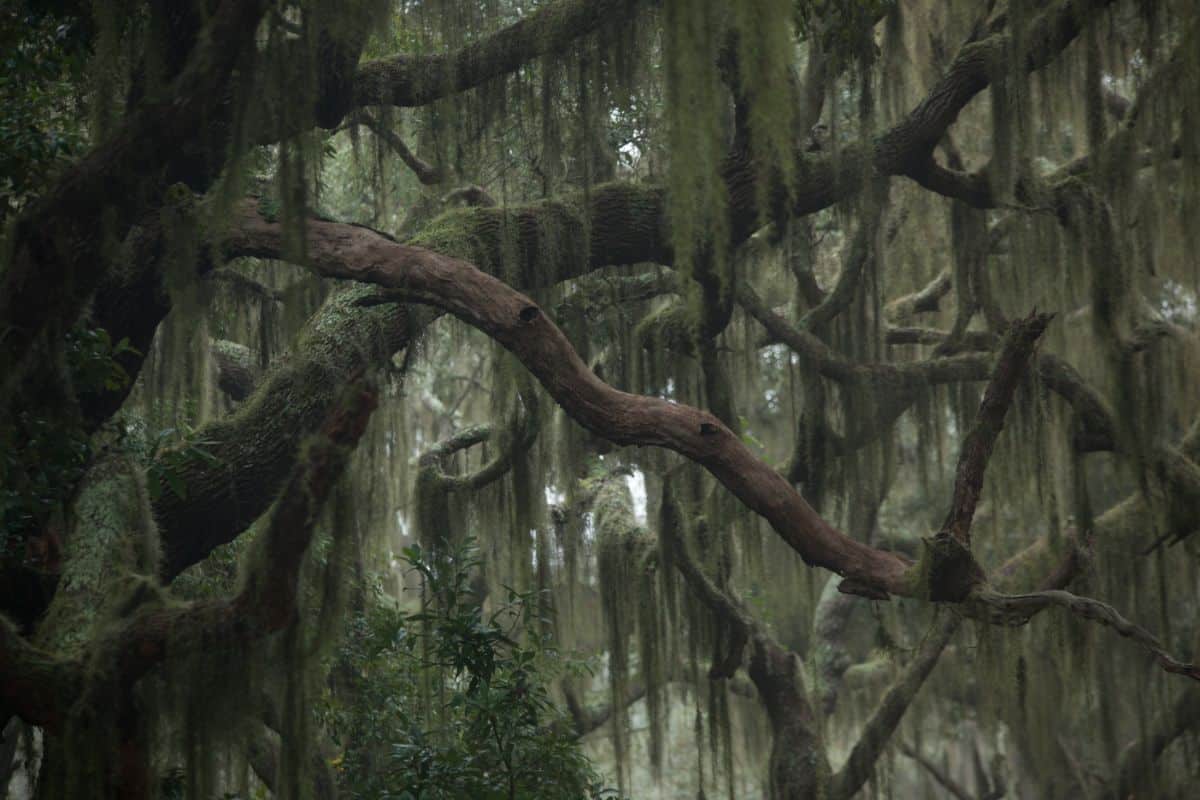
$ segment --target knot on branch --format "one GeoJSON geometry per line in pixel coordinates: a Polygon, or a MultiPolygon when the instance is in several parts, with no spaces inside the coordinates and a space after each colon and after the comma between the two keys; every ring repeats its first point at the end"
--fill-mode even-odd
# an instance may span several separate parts
{"type": "Polygon", "coordinates": [[[540,313],[540,311],[535,305],[529,305],[522,308],[518,315],[521,323],[528,324],[536,320],[540,313]]]}
{"type": "Polygon", "coordinates": [[[985,573],[968,548],[950,533],[942,532],[931,538],[923,538],[923,551],[915,571],[922,585],[917,587],[919,593],[936,602],[961,602],[967,599],[974,589],[985,582],[985,573]]]}

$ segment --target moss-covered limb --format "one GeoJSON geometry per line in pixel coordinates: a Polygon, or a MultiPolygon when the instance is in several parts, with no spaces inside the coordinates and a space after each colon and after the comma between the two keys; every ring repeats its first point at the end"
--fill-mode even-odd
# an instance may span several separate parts
{"type": "Polygon", "coordinates": [[[29,724],[51,731],[57,731],[63,723],[71,706],[79,696],[83,683],[84,667],[80,658],[66,658],[38,647],[26,640],[12,624],[0,616],[0,719],[7,721],[13,713],[29,724]]]}
{"type": "Polygon", "coordinates": [[[1039,378],[1044,384],[1070,404],[1080,423],[1076,438],[1076,447],[1083,451],[1110,450],[1116,446],[1116,432],[1115,413],[1103,396],[1070,364],[1054,354],[1042,353],[1037,356],[1036,367],[1039,378]]]}
{"type": "MultiPolygon", "coordinates": [[[[664,482],[659,532],[665,551],[692,593],[735,634],[735,642],[742,643],[735,652],[726,654],[725,661],[742,663],[742,649],[748,644],[747,672],[768,715],[772,731],[772,747],[768,765],[770,789],[769,796],[783,800],[815,800],[826,797],[829,789],[829,767],[817,720],[810,703],[796,655],[785,648],[749,612],[744,606],[709,577],[690,554],[683,537],[684,515],[668,478],[664,482]]],[[[726,663],[726,675],[731,674],[726,663]]]]}
{"type": "Polygon", "coordinates": [[[415,175],[422,185],[439,185],[445,178],[444,171],[440,168],[430,164],[419,157],[413,152],[398,134],[369,112],[361,109],[352,113],[347,121],[347,125],[363,125],[390,148],[415,175]]]}
{"type": "Polygon", "coordinates": [[[233,540],[269,507],[293,464],[301,438],[319,426],[344,383],[359,370],[383,363],[406,345],[422,323],[401,305],[390,303],[366,307],[361,304],[378,293],[366,286],[336,292],[308,322],[289,352],[263,377],[254,393],[234,413],[202,426],[195,438],[212,458],[188,457],[176,472],[185,494],[163,491],[154,503],[164,555],[162,574],[167,581],[189,566],[203,559],[214,547],[233,540]]]}
{"type": "Polygon", "coordinates": [[[1113,800],[1141,796],[1141,792],[1153,788],[1155,762],[1170,745],[1181,736],[1196,731],[1200,724],[1200,692],[1186,687],[1172,705],[1151,721],[1148,729],[1136,740],[1130,743],[1121,753],[1115,776],[1108,795],[1113,800]]]}
{"type": "MultiPolygon", "coordinates": [[[[890,326],[885,329],[885,342],[890,345],[937,345],[947,341],[950,333],[940,329],[917,326],[890,326]]],[[[990,351],[995,349],[997,337],[988,331],[966,331],[958,340],[958,345],[965,351],[990,351]]]]}
{"type": "Polygon", "coordinates": [[[6,409],[17,384],[34,365],[27,361],[38,342],[49,343],[78,318],[88,298],[108,273],[106,242],[123,239],[130,227],[162,198],[164,172],[180,155],[182,146],[206,134],[205,122],[226,99],[231,74],[252,44],[258,23],[270,4],[262,0],[242,2],[223,2],[209,19],[202,41],[169,92],[138,107],[110,137],[65,173],[50,190],[22,214],[16,226],[12,256],[0,287],[0,329],[6,333],[0,343],[0,402],[6,409]]]}
{"type": "Polygon", "coordinates": [[[809,331],[788,321],[767,306],[748,285],[742,284],[737,289],[738,303],[757,321],[764,327],[772,338],[787,345],[810,362],[817,371],[826,378],[845,384],[871,384],[879,388],[900,389],[918,384],[933,384],[984,380],[989,371],[991,356],[977,353],[938,357],[912,362],[886,363],[858,363],[836,352],[825,342],[809,331]]]}
{"type": "Polygon", "coordinates": [[[58,653],[80,655],[111,616],[120,614],[120,605],[149,590],[158,560],[158,537],[141,467],[124,455],[114,453],[102,456],[88,471],[79,486],[63,544],[64,557],[55,594],[38,626],[36,638],[38,644],[58,653]]]}
{"type": "Polygon", "coordinates": [[[648,313],[639,321],[634,330],[634,336],[641,347],[651,352],[663,351],[680,356],[695,356],[697,348],[695,315],[687,301],[680,300],[668,303],[648,313]]]}
{"type": "Polygon", "coordinates": [[[638,0],[562,0],[528,14],[513,24],[467,45],[454,52],[423,55],[402,55],[361,64],[354,78],[353,100],[356,106],[419,106],[479,86],[513,72],[538,57],[563,51],[580,38],[638,12],[638,0]]]}
{"type": "Polygon", "coordinates": [[[917,290],[891,301],[883,308],[883,312],[892,323],[903,323],[917,314],[937,311],[943,297],[947,295],[953,286],[949,270],[941,270],[934,279],[917,290]]]}
{"type": "Polygon", "coordinates": [[[342,386],[331,410],[327,413],[318,433],[305,443],[302,453],[292,469],[260,540],[255,543],[259,550],[236,597],[214,601],[201,601],[177,607],[156,606],[136,614],[101,643],[116,663],[115,672],[123,686],[131,686],[150,669],[169,657],[175,658],[215,646],[235,646],[284,628],[294,620],[300,572],[321,508],[365,428],[376,403],[375,390],[362,381],[342,386]]]}
{"type": "Polygon", "coordinates": [[[968,433],[960,450],[951,505],[941,530],[970,547],[970,530],[983,484],[983,478],[994,447],[1017,388],[1033,355],[1035,346],[1053,316],[1045,314],[1033,314],[1013,325],[1007,333],[972,428],[968,433]]]}
{"type": "MultiPolygon", "coordinates": [[[[990,84],[1012,47],[1013,32],[998,32],[963,45],[944,75],[909,114],[876,142],[873,161],[881,173],[908,175],[921,182],[923,170],[931,166],[933,149],[967,103],[990,84]]],[[[1020,66],[1031,72],[1045,67],[1078,36],[1086,23],[1100,11],[1112,4],[1112,0],[1059,0],[1026,23],[1026,30],[1022,32],[1024,61],[1020,66]]],[[[1009,28],[1023,22],[1009,19],[1009,28]]]]}
{"type": "MultiPolygon", "coordinates": [[[[526,290],[541,288],[608,266],[648,263],[670,264],[673,260],[665,218],[664,192],[660,187],[614,182],[593,186],[587,195],[573,194],[557,199],[504,207],[469,207],[447,211],[424,226],[410,241],[446,255],[466,260],[526,290]]],[[[251,235],[255,226],[263,222],[252,202],[239,205],[223,244],[227,256],[279,257],[281,252],[272,241],[251,235]]]]}
{"type": "MultiPolygon", "coordinates": [[[[1150,166],[1162,155],[1138,148],[1136,142],[1138,123],[1146,106],[1177,85],[1184,58],[1183,53],[1189,36],[1183,36],[1170,55],[1156,64],[1154,70],[1143,83],[1136,98],[1129,104],[1120,124],[1115,131],[1094,149],[1065,163],[1039,181],[1027,176],[1021,177],[1019,189],[1024,195],[1043,191],[1038,185],[1055,185],[1069,178],[1090,176],[1099,166],[1115,164],[1118,160],[1133,158],[1138,168],[1150,166]]],[[[993,190],[989,165],[972,172],[940,165],[930,158],[919,170],[909,175],[926,188],[950,198],[959,200],[974,208],[981,209],[996,208],[1001,202],[993,190]]],[[[1015,213],[1003,218],[992,226],[989,238],[993,250],[1022,215],[1015,213]]],[[[1177,140],[1167,155],[1176,159],[1183,154],[1177,140]]]]}
{"type": "Polygon", "coordinates": [[[419,463],[423,466],[431,463],[435,464],[453,454],[490,440],[493,434],[493,429],[491,425],[475,425],[466,428],[436,443],[422,454],[419,459],[419,463]]]}
{"type": "Polygon", "coordinates": [[[455,206],[478,207],[494,207],[498,205],[494,197],[482,187],[476,184],[467,184],[451,190],[441,197],[441,202],[445,205],[451,207],[455,206]]]}
{"type": "Polygon", "coordinates": [[[675,271],[663,269],[630,276],[608,275],[587,276],[578,280],[575,290],[561,301],[555,309],[556,318],[564,319],[575,315],[588,320],[610,307],[645,301],[669,294],[678,294],[679,288],[675,271]]]}
{"type": "MultiPolygon", "coordinates": [[[[596,531],[597,571],[609,664],[609,706],[614,720],[610,732],[619,772],[624,774],[628,751],[626,698],[633,692],[632,678],[640,678],[645,684],[651,724],[651,758],[657,764],[661,753],[662,723],[660,687],[664,681],[658,593],[659,551],[654,537],[633,518],[631,493],[624,479],[626,471],[620,470],[598,476],[590,481],[591,505],[596,531]],[[636,676],[631,676],[630,638],[637,642],[639,668],[636,676]]],[[[620,784],[624,785],[625,777],[620,773],[620,784]]]]}
{"type": "Polygon", "coordinates": [[[472,426],[436,444],[420,456],[419,463],[427,479],[437,480],[445,491],[478,490],[495,482],[511,470],[515,459],[522,457],[531,449],[539,434],[542,420],[537,393],[530,387],[520,393],[524,412],[517,413],[507,425],[496,455],[478,469],[464,474],[446,474],[441,466],[444,459],[454,453],[491,440],[495,432],[491,425],[472,426]]]}
{"type": "Polygon", "coordinates": [[[981,587],[974,592],[968,604],[973,614],[996,624],[1021,625],[1040,612],[1050,607],[1060,607],[1074,615],[1112,629],[1117,634],[1134,642],[1150,653],[1164,671],[1200,681],[1200,664],[1186,662],[1172,656],[1153,634],[1125,617],[1110,605],[1096,599],[1073,594],[1064,590],[1045,590],[1022,594],[1004,594],[987,587],[981,587]]]}
{"type": "Polygon", "coordinates": [[[217,384],[232,400],[239,401],[243,400],[251,394],[261,377],[261,371],[259,367],[259,357],[247,346],[227,340],[212,340],[210,345],[217,371],[217,384]]]}
{"type": "Polygon", "coordinates": [[[850,800],[873,774],[875,763],[886,747],[905,713],[936,664],[942,652],[959,628],[962,617],[956,613],[942,612],[940,619],[935,620],[913,658],[906,666],[903,672],[882,698],[863,728],[845,763],[834,777],[830,797],[839,800],[850,800]]]}

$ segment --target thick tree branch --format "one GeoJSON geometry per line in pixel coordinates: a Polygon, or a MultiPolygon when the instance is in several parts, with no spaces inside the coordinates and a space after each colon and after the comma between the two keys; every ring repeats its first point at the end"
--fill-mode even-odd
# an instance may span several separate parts
{"type": "Polygon", "coordinates": [[[439,99],[471,89],[513,72],[533,59],[565,50],[576,40],[604,26],[628,19],[637,12],[637,0],[563,0],[532,12],[509,26],[449,54],[403,55],[361,64],[354,80],[353,100],[357,106],[422,106],[439,99]]]}
{"type": "Polygon", "coordinates": [[[363,431],[377,402],[374,390],[361,381],[346,387],[316,436],[309,439],[287,482],[259,544],[261,550],[238,595],[227,600],[201,601],[181,607],[155,607],[133,617],[107,644],[114,656],[120,683],[127,687],[139,680],[148,670],[168,657],[174,658],[221,643],[225,648],[279,631],[294,620],[301,564],[307,551],[319,513],[363,431]]]}
{"type": "Polygon", "coordinates": [[[233,540],[267,510],[292,467],[302,438],[318,428],[347,379],[358,371],[381,364],[406,345],[422,323],[401,305],[390,303],[364,308],[360,302],[379,293],[366,286],[335,293],[307,324],[288,354],[279,360],[235,412],[202,426],[196,435],[210,458],[187,457],[179,467],[179,479],[188,490],[183,496],[168,491],[161,493],[154,503],[163,549],[162,576],[169,581],[189,566],[205,558],[214,547],[233,540]]]}

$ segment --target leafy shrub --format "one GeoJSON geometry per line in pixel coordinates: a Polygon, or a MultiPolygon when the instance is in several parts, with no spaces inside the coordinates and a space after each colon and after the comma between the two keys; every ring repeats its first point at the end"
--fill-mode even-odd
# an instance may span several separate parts
{"type": "Polygon", "coordinates": [[[547,688],[555,676],[581,667],[562,658],[544,633],[535,593],[508,591],[500,607],[486,612],[470,582],[480,563],[472,545],[453,553],[430,552],[415,546],[404,550],[403,558],[424,583],[424,611],[412,614],[401,611],[377,587],[367,607],[353,619],[348,640],[335,667],[325,723],[344,753],[337,765],[347,796],[377,800],[441,800],[450,798],[552,800],[608,796],[551,700],[547,688]]]}

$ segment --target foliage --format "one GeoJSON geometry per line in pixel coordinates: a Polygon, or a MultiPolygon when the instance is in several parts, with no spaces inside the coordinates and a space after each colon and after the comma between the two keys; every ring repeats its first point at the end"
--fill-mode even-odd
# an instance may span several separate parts
{"type": "MultiPolygon", "coordinates": [[[[6,552],[10,542],[22,540],[42,527],[55,514],[61,511],[68,492],[82,474],[92,452],[88,437],[78,424],[66,424],[49,409],[43,408],[38,411],[24,410],[12,420],[0,421],[0,552],[6,552]]],[[[117,360],[122,355],[135,352],[126,338],[115,343],[105,329],[76,326],[66,336],[64,357],[68,382],[81,396],[119,390],[128,384],[129,376],[117,360]]]]}
{"type": "Polygon", "coordinates": [[[80,79],[86,61],[84,47],[86,28],[80,21],[38,11],[32,4],[16,3],[0,8],[0,122],[0,221],[29,201],[52,176],[54,169],[78,151],[84,138],[72,86],[80,79]]]}
{"type": "Polygon", "coordinates": [[[149,460],[147,468],[147,489],[152,500],[156,500],[166,488],[181,499],[186,498],[188,489],[183,479],[183,473],[188,465],[195,462],[213,465],[218,464],[218,459],[205,448],[212,443],[201,438],[196,430],[184,422],[181,429],[167,428],[158,432],[147,455],[149,460]]]}
{"type": "Polygon", "coordinates": [[[898,6],[895,0],[801,0],[794,5],[796,28],[802,38],[819,43],[821,50],[829,56],[834,66],[838,68],[858,61],[869,66],[879,53],[873,35],[873,22],[898,6]]]}
{"type": "Polygon", "coordinates": [[[337,765],[349,797],[383,800],[435,800],[441,798],[522,798],[528,800],[607,796],[552,702],[547,688],[555,677],[580,667],[564,659],[541,632],[546,621],[538,618],[536,593],[509,590],[502,605],[488,612],[471,585],[482,562],[470,541],[455,553],[427,551],[416,545],[404,550],[403,560],[421,578],[426,610],[409,614],[395,607],[376,584],[368,605],[351,622],[349,636],[333,672],[338,679],[328,701],[325,721],[335,741],[345,749],[337,765]]]}

